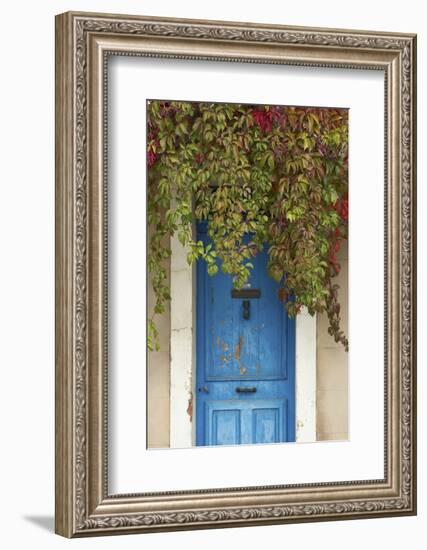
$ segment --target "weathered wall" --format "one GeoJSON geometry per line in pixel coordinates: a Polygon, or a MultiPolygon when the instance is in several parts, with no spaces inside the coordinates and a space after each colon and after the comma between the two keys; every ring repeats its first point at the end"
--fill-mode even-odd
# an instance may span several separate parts
{"type": "Polygon", "coordinates": [[[187,251],[178,240],[177,236],[173,236],[170,240],[172,254],[170,264],[171,290],[170,321],[171,336],[170,353],[170,446],[174,448],[187,448],[193,445],[193,373],[195,373],[194,343],[194,313],[193,300],[195,287],[194,278],[195,273],[194,266],[189,266],[187,260],[187,251]]]}
{"type": "MultiPolygon", "coordinates": [[[[168,447],[170,439],[170,428],[169,424],[170,410],[170,342],[171,338],[170,323],[170,308],[168,305],[165,313],[156,317],[156,322],[160,335],[160,351],[148,352],[147,379],[147,411],[148,415],[147,424],[147,447],[168,447]]],[[[154,295],[149,279],[148,282],[148,303],[149,315],[151,315],[154,305],[154,295]]],[[[170,260],[167,264],[168,277],[170,281],[170,260]]]]}
{"type": "MultiPolygon", "coordinates": [[[[317,440],[336,440],[348,438],[348,355],[341,344],[337,344],[327,331],[328,325],[328,317],[324,314],[317,317],[317,440]]],[[[340,286],[339,299],[341,306],[341,320],[343,329],[348,336],[348,249],[346,242],[336,256],[342,268],[336,280],[340,286]]]]}
{"type": "MultiPolygon", "coordinates": [[[[188,370],[192,335],[190,320],[191,312],[189,308],[191,279],[184,253],[181,258],[173,259],[175,284],[179,282],[182,289],[178,296],[175,291],[175,301],[180,302],[175,309],[176,324],[174,335],[176,342],[174,349],[185,354],[186,359],[182,369],[175,369],[175,408],[171,410],[171,310],[169,306],[163,315],[157,317],[157,323],[161,336],[161,347],[159,352],[150,352],[148,358],[148,447],[169,447],[171,439],[170,418],[175,418],[173,439],[176,447],[187,446],[191,437],[188,416],[188,400],[191,389],[186,381],[192,379],[184,374],[188,370]],[[180,412],[182,416],[181,429],[179,420],[180,412]]],[[[327,331],[328,323],[326,315],[317,316],[317,328],[316,376],[313,380],[317,384],[316,397],[316,440],[348,439],[348,355],[340,344],[336,344],[327,331]]],[[[340,286],[340,296],[342,323],[343,328],[347,332],[348,251],[345,244],[338,255],[341,265],[341,273],[336,279],[340,286]]],[[[149,283],[148,303],[151,312],[154,304],[154,296],[149,283]]],[[[171,262],[168,261],[168,276],[171,277],[171,262]]],[[[299,397],[306,392],[307,388],[300,388],[299,397]]],[[[176,353],[175,362],[179,361],[181,353],[176,353]]],[[[302,323],[296,324],[302,328],[302,323]]]]}

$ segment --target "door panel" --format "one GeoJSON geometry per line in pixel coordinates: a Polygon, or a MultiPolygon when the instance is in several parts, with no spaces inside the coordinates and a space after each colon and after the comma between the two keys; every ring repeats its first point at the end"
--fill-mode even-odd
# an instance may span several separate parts
{"type": "Polygon", "coordinates": [[[252,414],[252,439],[253,443],[276,443],[282,441],[286,441],[286,434],[283,434],[283,428],[287,425],[284,416],[284,410],[286,410],[286,400],[283,400],[280,407],[273,408],[272,403],[271,402],[263,408],[254,408],[252,414]]]}
{"type": "Polygon", "coordinates": [[[208,330],[209,344],[207,349],[206,378],[210,380],[271,379],[285,378],[287,362],[283,360],[283,354],[286,354],[286,339],[282,338],[284,319],[287,315],[285,310],[278,300],[276,283],[268,277],[266,270],[267,252],[265,251],[256,256],[253,261],[254,267],[250,281],[251,289],[261,290],[261,298],[244,300],[231,297],[233,286],[232,277],[221,272],[213,277],[206,275],[205,288],[205,298],[209,306],[205,308],[205,323],[208,330]],[[249,302],[249,319],[244,319],[244,301],[249,302]]]}
{"type": "MultiPolygon", "coordinates": [[[[197,265],[197,312],[196,445],[225,445],[295,441],[295,321],[288,318],[285,307],[278,299],[278,284],[267,275],[267,249],[256,256],[252,262],[254,266],[249,283],[243,292],[233,292],[232,277],[221,272],[211,278],[207,273],[206,266],[202,260],[197,265]]],[[[198,228],[198,239],[207,242],[206,226],[201,224],[198,228]]]]}
{"type": "Polygon", "coordinates": [[[206,400],[205,405],[205,421],[206,445],[228,445],[262,443],[276,443],[287,440],[286,428],[287,424],[287,399],[276,399],[275,400],[219,401],[206,400]]]}
{"type": "Polygon", "coordinates": [[[236,404],[230,403],[224,404],[220,402],[210,403],[206,403],[207,413],[207,445],[233,445],[241,443],[241,412],[240,408],[236,408],[236,404]]]}

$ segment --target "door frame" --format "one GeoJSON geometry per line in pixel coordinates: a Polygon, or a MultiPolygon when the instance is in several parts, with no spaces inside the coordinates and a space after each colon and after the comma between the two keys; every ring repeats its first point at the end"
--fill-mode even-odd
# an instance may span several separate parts
{"type": "MultiPolygon", "coordinates": [[[[170,358],[170,446],[174,448],[188,448],[196,445],[196,416],[197,412],[196,393],[196,344],[197,340],[196,325],[196,265],[188,266],[186,259],[187,251],[174,235],[170,244],[172,253],[171,258],[170,282],[171,290],[170,317],[171,323],[170,358]]],[[[309,442],[316,440],[316,362],[317,348],[316,344],[317,322],[316,316],[309,315],[307,309],[303,308],[296,318],[295,329],[295,407],[296,427],[295,438],[296,442],[309,442]]]]}

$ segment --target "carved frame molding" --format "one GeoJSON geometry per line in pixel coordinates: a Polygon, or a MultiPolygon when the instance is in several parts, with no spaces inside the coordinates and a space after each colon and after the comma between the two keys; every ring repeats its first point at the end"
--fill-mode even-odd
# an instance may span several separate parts
{"type": "Polygon", "coordinates": [[[153,531],[416,514],[416,374],[415,370],[416,350],[415,171],[416,35],[275,26],[228,22],[200,21],[67,12],[56,17],[56,511],[56,532],[66,537],[153,531]],[[107,60],[109,55],[132,55],[262,63],[281,63],[308,66],[362,68],[385,71],[386,258],[385,273],[386,282],[385,447],[385,479],[360,482],[309,484],[108,496],[107,477],[106,327],[105,222],[107,60]]]}

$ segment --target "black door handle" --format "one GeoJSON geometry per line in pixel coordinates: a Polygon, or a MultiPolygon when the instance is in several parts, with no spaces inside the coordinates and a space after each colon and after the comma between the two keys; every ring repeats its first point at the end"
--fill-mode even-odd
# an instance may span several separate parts
{"type": "Polygon", "coordinates": [[[236,390],[237,393],[255,393],[257,390],[257,388],[255,387],[237,387],[236,390]]]}
{"type": "Polygon", "coordinates": [[[249,320],[250,318],[250,300],[243,300],[243,319],[245,320],[249,320]]]}

